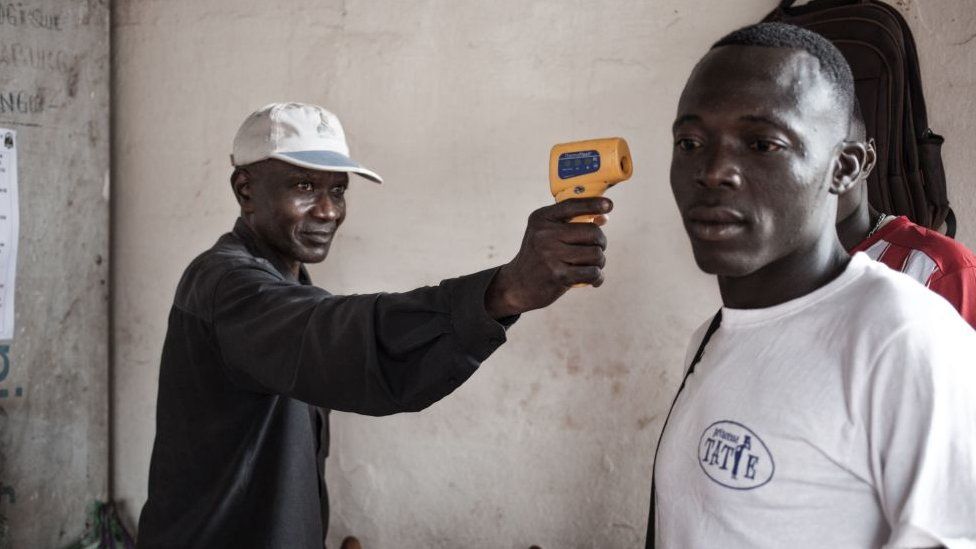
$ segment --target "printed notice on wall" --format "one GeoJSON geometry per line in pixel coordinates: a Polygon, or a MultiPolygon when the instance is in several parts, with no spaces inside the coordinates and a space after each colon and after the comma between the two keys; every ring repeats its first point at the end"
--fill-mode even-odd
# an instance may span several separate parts
{"type": "Polygon", "coordinates": [[[15,130],[0,128],[0,340],[12,340],[14,333],[14,307],[15,279],[17,268],[17,250],[19,227],[17,147],[17,139],[15,130]]]}

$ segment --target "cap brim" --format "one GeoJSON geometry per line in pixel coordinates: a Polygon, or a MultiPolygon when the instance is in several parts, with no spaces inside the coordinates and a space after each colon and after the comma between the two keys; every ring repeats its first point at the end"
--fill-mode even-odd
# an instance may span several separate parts
{"type": "Polygon", "coordinates": [[[304,168],[326,171],[338,171],[355,173],[377,183],[382,183],[382,178],[374,172],[362,166],[343,154],[332,151],[296,151],[294,152],[280,152],[271,154],[270,157],[304,168]]]}

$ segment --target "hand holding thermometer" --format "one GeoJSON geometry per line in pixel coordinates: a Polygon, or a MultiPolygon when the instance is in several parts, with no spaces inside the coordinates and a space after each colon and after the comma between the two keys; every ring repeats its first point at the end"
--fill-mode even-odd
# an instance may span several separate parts
{"type": "MultiPolygon", "coordinates": [[[[631,177],[633,168],[628,143],[622,138],[603,138],[554,145],[551,151],[549,175],[551,191],[557,203],[572,198],[601,197],[608,188],[631,177]]],[[[596,217],[592,215],[575,216],[571,221],[578,223],[592,223],[596,217]]],[[[582,287],[588,284],[577,284],[573,287],[582,287]]]]}
{"type": "MultiPolygon", "coordinates": [[[[631,178],[633,167],[627,142],[622,138],[603,138],[554,145],[551,151],[549,174],[551,192],[557,202],[572,198],[602,196],[608,187],[631,178]]],[[[593,222],[594,215],[573,217],[572,222],[593,222]]]]}
{"type": "Polygon", "coordinates": [[[601,196],[609,186],[628,179],[633,171],[628,145],[620,137],[559,144],[552,148],[550,159],[550,186],[557,203],[537,209],[529,216],[521,247],[513,259],[498,269],[485,292],[485,310],[492,318],[499,319],[548,306],[567,292],[567,286],[602,285],[604,277],[606,238],[600,227],[579,222],[593,221],[596,215],[610,211],[614,205],[601,196]],[[578,223],[566,223],[567,218],[578,223]],[[562,203],[571,198],[581,199],[562,203]]]}

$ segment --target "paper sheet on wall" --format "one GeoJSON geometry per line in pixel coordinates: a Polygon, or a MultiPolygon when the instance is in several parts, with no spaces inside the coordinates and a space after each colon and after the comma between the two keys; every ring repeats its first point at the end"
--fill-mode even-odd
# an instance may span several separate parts
{"type": "Polygon", "coordinates": [[[17,248],[19,232],[18,185],[17,147],[16,131],[10,129],[0,128],[0,340],[12,340],[14,333],[14,307],[15,279],[17,268],[17,248]]]}

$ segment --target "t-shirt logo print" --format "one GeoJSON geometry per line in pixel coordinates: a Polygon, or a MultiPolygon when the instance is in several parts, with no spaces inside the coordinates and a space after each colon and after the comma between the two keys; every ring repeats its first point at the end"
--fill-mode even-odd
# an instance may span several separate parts
{"type": "Polygon", "coordinates": [[[768,448],[756,433],[738,422],[724,420],[713,423],[705,429],[699,442],[698,461],[703,471],[711,480],[725,487],[740,490],[748,490],[761,487],[772,479],[775,468],[772,456],[768,448]]]}

